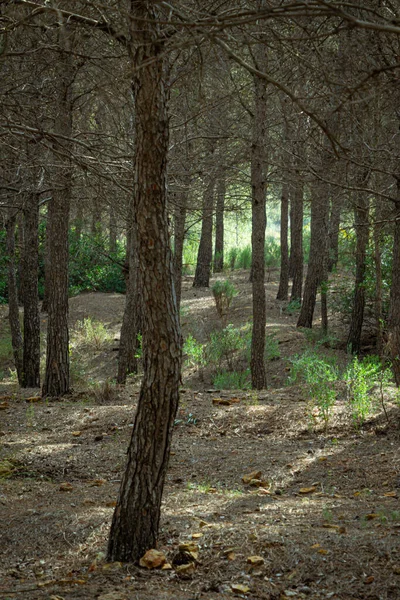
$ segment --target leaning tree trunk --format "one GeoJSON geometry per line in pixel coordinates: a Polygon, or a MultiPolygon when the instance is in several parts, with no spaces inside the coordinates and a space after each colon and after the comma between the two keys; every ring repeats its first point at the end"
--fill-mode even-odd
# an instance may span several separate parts
{"type": "Polygon", "coordinates": [[[211,274],[212,252],[213,211],[214,203],[214,197],[215,177],[212,171],[204,191],[202,217],[202,224],[200,242],[198,250],[195,274],[194,278],[193,287],[209,287],[209,282],[211,274]]]}
{"type": "MultiPolygon", "coordinates": [[[[251,352],[251,377],[253,389],[264,389],[267,383],[264,358],[265,350],[266,302],[264,281],[265,275],[265,261],[264,257],[265,247],[266,207],[265,163],[266,157],[266,135],[267,87],[266,81],[256,76],[254,76],[254,109],[251,154],[252,215],[252,267],[251,272],[253,311],[253,318],[251,352]]],[[[266,61],[263,48],[260,53],[260,59],[263,65],[266,61]]]]}
{"type": "Polygon", "coordinates": [[[23,264],[22,275],[22,299],[24,311],[23,324],[24,335],[23,352],[23,368],[22,387],[30,387],[35,388],[40,386],[40,321],[38,297],[38,259],[39,241],[38,236],[39,214],[39,194],[31,190],[27,196],[24,207],[24,244],[22,260],[23,264]]]}
{"type": "Polygon", "coordinates": [[[226,189],[224,172],[222,171],[219,175],[219,179],[217,185],[216,217],[215,222],[215,236],[214,259],[214,273],[223,272],[224,256],[224,217],[225,197],[226,189]]]}
{"type": "Polygon", "coordinates": [[[107,554],[108,560],[137,562],[146,550],[155,547],[158,533],[162,495],[169,457],[172,429],[178,405],[181,355],[179,323],[173,286],[172,254],[170,250],[167,212],[166,173],[168,142],[168,127],[167,102],[163,71],[161,33],[156,22],[156,7],[145,0],[138,0],[131,4],[131,34],[130,55],[132,64],[136,122],[135,189],[135,216],[137,228],[140,278],[143,297],[143,344],[144,372],[133,432],[128,452],[128,460],[111,526],[107,554]]]}
{"type": "Polygon", "coordinates": [[[50,255],[49,268],[47,279],[50,285],[47,293],[48,303],[48,314],[46,360],[46,370],[42,390],[42,396],[57,397],[67,394],[70,388],[69,341],[68,316],[68,269],[69,247],[68,241],[69,219],[72,185],[72,175],[71,158],[72,144],[70,140],[72,136],[72,84],[74,75],[70,51],[72,31],[64,23],[59,32],[59,54],[57,67],[56,90],[57,118],[55,122],[55,132],[58,136],[58,145],[55,160],[53,194],[48,206],[48,220],[47,225],[48,247],[50,255]]]}
{"type": "Polygon", "coordinates": [[[359,353],[361,349],[361,338],[364,315],[365,301],[365,284],[366,254],[368,245],[369,233],[368,202],[362,194],[358,194],[357,203],[355,210],[356,251],[356,266],[355,287],[352,313],[347,343],[347,348],[350,353],[359,353]]]}
{"type": "Polygon", "coordinates": [[[286,181],[284,182],[282,188],[281,200],[280,227],[280,247],[281,251],[280,266],[280,278],[277,296],[277,300],[282,300],[287,301],[288,297],[289,281],[289,256],[288,233],[289,201],[289,187],[286,181]]]}
{"type": "Polygon", "coordinates": [[[8,314],[10,329],[14,360],[18,381],[21,386],[23,381],[23,341],[20,324],[19,315],[18,288],[17,288],[15,258],[15,241],[16,219],[16,213],[12,214],[10,210],[6,226],[6,241],[8,264],[8,296],[9,316],[8,314]]]}
{"type": "Polygon", "coordinates": [[[297,171],[297,179],[291,203],[291,244],[290,267],[293,278],[291,294],[291,301],[301,301],[302,294],[303,274],[303,183],[297,171]]]}
{"type": "Polygon", "coordinates": [[[329,202],[327,193],[323,186],[314,185],[313,193],[311,201],[311,228],[310,253],[301,309],[297,323],[297,327],[301,327],[312,328],[313,317],[316,301],[318,287],[322,282],[327,245],[329,202]]]}

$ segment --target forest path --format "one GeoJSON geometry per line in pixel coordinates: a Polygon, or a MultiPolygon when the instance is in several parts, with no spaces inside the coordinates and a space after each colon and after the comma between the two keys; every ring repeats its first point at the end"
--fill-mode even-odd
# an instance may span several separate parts
{"type": "MultiPolygon", "coordinates": [[[[124,389],[103,382],[115,372],[117,339],[124,298],[114,294],[86,294],[70,300],[71,326],[87,317],[104,323],[109,336],[97,345],[79,346],[76,392],[63,401],[30,401],[12,388],[12,382],[4,382],[1,399],[0,478],[0,598],[135,600],[245,597],[270,599],[313,598],[397,600],[400,596],[400,410],[388,402],[389,424],[381,412],[369,420],[360,432],[356,432],[348,418],[344,402],[339,402],[326,432],[310,413],[308,394],[303,385],[287,385],[289,356],[305,350],[310,342],[295,328],[296,316],[286,314],[281,303],[275,302],[276,282],[267,282],[268,329],[276,334],[281,358],[268,363],[269,389],[257,394],[249,390],[214,390],[210,384],[210,371],[187,367],[173,439],[173,447],[164,497],[159,547],[172,562],[180,543],[191,541],[199,545],[198,563],[193,573],[179,576],[175,570],[149,571],[128,565],[105,564],[103,554],[133,421],[139,383],[134,378],[124,389]],[[252,472],[261,472],[250,485],[243,483],[242,477],[252,472]]],[[[210,290],[194,290],[186,277],[184,285],[182,319],[185,336],[190,332],[204,342],[211,331],[220,327],[210,290]]],[[[239,294],[234,300],[229,320],[236,326],[244,325],[252,312],[247,272],[234,275],[239,294]]],[[[340,350],[332,350],[341,361],[343,356],[340,350]]]]}

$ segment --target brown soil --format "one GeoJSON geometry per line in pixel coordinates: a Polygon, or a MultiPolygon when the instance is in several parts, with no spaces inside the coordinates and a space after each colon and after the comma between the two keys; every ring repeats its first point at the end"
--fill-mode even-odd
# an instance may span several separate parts
{"type": "MultiPolygon", "coordinates": [[[[277,282],[267,283],[268,329],[279,339],[281,359],[268,363],[270,388],[262,393],[212,390],[207,369],[201,371],[186,369],[164,499],[159,545],[171,562],[180,543],[194,539],[199,546],[198,562],[192,574],[181,576],[174,570],[148,570],[129,565],[105,564],[103,554],[133,422],[139,382],[134,380],[122,389],[103,381],[115,372],[117,339],[125,298],[115,294],[87,294],[71,300],[71,327],[87,316],[104,322],[113,335],[98,347],[79,350],[85,376],[77,379],[75,392],[62,401],[26,401],[26,396],[35,397],[37,389],[21,394],[9,380],[2,381],[0,404],[0,598],[133,600],[166,599],[187,600],[239,597],[273,599],[312,598],[396,600],[400,598],[400,410],[386,400],[389,423],[380,411],[356,433],[343,404],[339,403],[327,431],[310,414],[308,393],[300,386],[287,386],[289,356],[304,350],[308,343],[303,333],[295,328],[296,316],[285,314],[284,305],[275,300],[277,282]],[[262,487],[244,485],[241,477],[253,471],[261,471],[262,487]],[[250,556],[262,557],[253,567],[247,560],[250,556]]],[[[188,277],[183,284],[183,332],[205,341],[212,330],[220,327],[210,290],[194,290],[188,277]]],[[[250,287],[244,272],[234,276],[240,294],[235,298],[229,320],[239,326],[251,315],[250,287]]],[[[323,349],[345,360],[340,350],[323,349]]],[[[340,338],[340,327],[333,325],[340,338]]]]}

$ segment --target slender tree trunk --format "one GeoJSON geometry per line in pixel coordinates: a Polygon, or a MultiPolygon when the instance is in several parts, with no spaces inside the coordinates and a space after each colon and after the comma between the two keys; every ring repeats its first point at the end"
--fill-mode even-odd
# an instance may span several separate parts
{"type": "Polygon", "coordinates": [[[48,221],[48,213],[47,211],[46,220],[45,247],[44,254],[44,290],[41,308],[41,312],[47,313],[48,309],[48,300],[49,290],[51,285],[50,276],[50,251],[48,221]]]}
{"type": "Polygon", "coordinates": [[[55,156],[55,162],[53,194],[48,209],[47,235],[50,258],[48,278],[49,283],[48,298],[48,316],[46,358],[46,370],[42,390],[42,396],[58,397],[68,393],[70,387],[68,309],[68,301],[69,217],[72,187],[72,171],[70,155],[73,146],[69,140],[72,136],[72,83],[74,75],[70,51],[72,31],[64,23],[59,32],[59,49],[56,98],[58,112],[54,131],[60,136],[58,150],[62,147],[62,153],[55,156]]]}
{"type": "MultiPolygon", "coordinates": [[[[266,211],[266,186],[265,182],[266,170],[266,137],[267,85],[265,81],[256,76],[254,80],[254,109],[251,154],[252,213],[252,267],[251,271],[253,312],[253,318],[251,352],[251,376],[253,389],[263,389],[267,386],[264,355],[265,351],[266,303],[264,282],[265,274],[265,261],[264,257],[265,245],[266,211]]],[[[266,59],[263,48],[260,53],[260,61],[265,65],[266,59]]]]}
{"type": "Polygon", "coordinates": [[[212,171],[204,191],[202,217],[202,224],[200,242],[197,257],[196,267],[193,287],[209,287],[209,282],[211,274],[212,252],[213,211],[214,207],[214,197],[215,177],[212,171]]]}
{"type": "Polygon", "coordinates": [[[12,214],[10,210],[6,226],[6,233],[7,237],[6,241],[8,260],[8,300],[9,312],[8,316],[9,320],[12,344],[14,360],[16,370],[19,384],[22,385],[23,381],[23,341],[20,324],[19,315],[19,309],[18,294],[16,276],[15,253],[16,214],[12,214]]]}
{"type": "Polygon", "coordinates": [[[338,261],[339,245],[339,234],[341,214],[341,200],[339,196],[335,197],[337,198],[333,198],[331,208],[329,227],[328,271],[332,272],[337,265],[338,261]]]}
{"type": "Polygon", "coordinates": [[[357,200],[357,204],[355,208],[356,253],[356,266],[355,287],[352,314],[347,342],[347,348],[350,353],[359,353],[361,349],[361,338],[364,315],[365,301],[365,284],[366,254],[368,245],[369,231],[368,206],[368,202],[364,196],[359,194],[357,200]]]}
{"type": "Polygon", "coordinates": [[[300,178],[299,172],[297,178],[296,185],[291,203],[291,249],[290,264],[293,275],[293,280],[291,294],[291,301],[301,301],[302,294],[303,274],[303,182],[300,178]]]}
{"type": "Polygon", "coordinates": [[[185,190],[179,196],[179,200],[175,207],[174,216],[174,282],[178,314],[180,308],[181,298],[182,276],[182,270],[183,252],[187,206],[187,188],[185,183],[185,190]]]}
{"type": "Polygon", "coordinates": [[[145,551],[155,547],[158,533],[162,495],[169,457],[172,429],[178,405],[181,355],[179,324],[173,285],[172,255],[170,250],[167,211],[166,172],[168,144],[168,124],[167,105],[162,58],[163,50],[155,6],[144,0],[137,0],[131,4],[131,38],[130,55],[132,63],[136,124],[135,191],[135,218],[137,227],[140,277],[143,296],[143,345],[144,373],[132,437],[128,452],[128,460],[111,526],[107,555],[110,561],[138,561],[145,551]]]}
{"type": "Polygon", "coordinates": [[[285,181],[282,186],[281,203],[280,238],[281,255],[280,264],[280,281],[277,296],[277,300],[281,300],[288,301],[289,279],[289,256],[288,233],[289,200],[289,186],[285,181]]]}
{"type": "Polygon", "coordinates": [[[379,221],[381,216],[379,201],[380,200],[376,199],[375,210],[374,216],[375,220],[373,227],[374,257],[375,277],[376,284],[375,287],[375,316],[376,338],[376,348],[378,356],[382,354],[383,346],[383,286],[382,265],[381,242],[381,237],[382,225],[379,221]]]}
{"type": "Polygon", "coordinates": [[[390,295],[390,305],[388,323],[388,346],[392,362],[392,367],[397,388],[400,386],[400,174],[397,177],[397,200],[395,204],[394,239],[393,244],[392,267],[392,283],[390,295]]]}
{"type": "Polygon", "coordinates": [[[134,198],[132,195],[128,219],[127,252],[127,260],[128,268],[126,280],[126,292],[125,307],[121,329],[119,351],[118,364],[117,383],[126,384],[127,373],[137,373],[138,369],[138,360],[137,356],[139,349],[139,345],[138,336],[141,331],[142,301],[140,292],[139,275],[138,244],[136,226],[134,219],[134,198]]]}
{"type": "Polygon", "coordinates": [[[314,184],[311,202],[311,228],[310,251],[307,273],[304,289],[302,305],[297,324],[297,327],[301,327],[312,328],[313,317],[316,301],[318,287],[322,282],[327,245],[329,202],[328,197],[323,188],[314,184]]]}
{"type": "Polygon", "coordinates": [[[217,185],[216,219],[215,232],[214,266],[214,273],[223,272],[224,256],[224,218],[225,196],[226,191],[225,178],[223,171],[220,175],[217,185]]]}
{"type": "Polygon", "coordinates": [[[109,251],[111,254],[117,252],[117,220],[116,216],[115,207],[112,202],[109,207],[109,251]]]}
{"type": "Polygon", "coordinates": [[[23,370],[22,387],[29,387],[36,388],[40,386],[40,322],[38,298],[38,251],[39,243],[38,236],[39,214],[39,197],[37,193],[31,191],[27,196],[24,208],[24,232],[23,267],[22,277],[23,283],[23,292],[22,299],[24,310],[23,326],[24,332],[23,359],[23,370]]]}

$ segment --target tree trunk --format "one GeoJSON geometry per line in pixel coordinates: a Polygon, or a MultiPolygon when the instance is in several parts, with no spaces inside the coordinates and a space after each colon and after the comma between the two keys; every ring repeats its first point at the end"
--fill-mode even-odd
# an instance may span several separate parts
{"type": "Polygon", "coordinates": [[[117,220],[116,216],[115,207],[112,202],[109,207],[109,252],[112,254],[117,251],[117,220]]]}
{"type": "Polygon", "coordinates": [[[327,193],[323,186],[318,186],[314,183],[314,187],[311,202],[311,228],[310,253],[301,309],[297,323],[297,327],[301,327],[312,328],[313,317],[316,301],[318,287],[322,282],[327,245],[329,202],[327,193]]]}
{"type": "Polygon", "coordinates": [[[212,250],[213,213],[214,203],[214,196],[215,178],[213,172],[211,172],[204,191],[202,217],[202,224],[200,242],[197,257],[196,267],[193,287],[209,287],[209,282],[211,274],[212,250]]]}
{"type": "Polygon", "coordinates": [[[134,219],[134,196],[132,196],[128,214],[127,257],[126,294],[124,314],[121,328],[118,363],[117,383],[126,384],[127,373],[137,373],[138,369],[138,360],[137,356],[139,349],[139,345],[138,336],[141,330],[142,300],[140,293],[139,275],[138,244],[136,226],[134,219]]]}
{"type": "Polygon", "coordinates": [[[185,186],[185,190],[179,196],[179,200],[175,207],[174,216],[174,282],[178,314],[179,314],[181,299],[182,275],[183,248],[184,244],[185,227],[187,208],[187,198],[186,183],[185,186]]]}
{"type": "Polygon", "coordinates": [[[54,181],[52,198],[48,207],[47,237],[50,257],[48,279],[50,284],[48,292],[48,316],[46,358],[46,370],[42,390],[42,396],[58,397],[68,393],[70,386],[69,361],[68,299],[69,217],[72,187],[72,171],[70,155],[72,150],[72,144],[67,138],[72,138],[72,84],[74,75],[70,51],[72,30],[64,23],[59,32],[59,52],[56,82],[56,94],[57,118],[55,122],[55,133],[64,138],[58,140],[57,153],[54,158],[56,166],[53,173],[54,181]]]}
{"type": "Polygon", "coordinates": [[[46,313],[48,312],[48,298],[49,290],[51,285],[50,276],[50,252],[48,220],[48,212],[47,210],[46,221],[45,246],[44,253],[44,290],[42,302],[41,307],[41,312],[46,313]]]}
{"type": "Polygon", "coordinates": [[[293,197],[291,200],[291,248],[290,265],[293,275],[293,280],[291,294],[291,301],[301,301],[302,294],[303,274],[303,183],[298,172],[297,174],[297,179],[293,197]]]}
{"type": "Polygon", "coordinates": [[[39,244],[38,235],[39,213],[39,195],[32,190],[27,196],[24,208],[24,236],[22,286],[23,292],[22,299],[24,310],[23,325],[24,333],[23,356],[23,370],[22,387],[29,387],[36,388],[40,386],[40,322],[38,298],[38,250],[39,244]]]}
{"type": "MultiPolygon", "coordinates": [[[[253,318],[251,352],[251,376],[253,389],[264,389],[267,383],[266,378],[264,354],[265,354],[266,303],[264,282],[265,274],[265,261],[264,257],[265,245],[266,211],[266,190],[265,177],[266,167],[265,163],[266,157],[266,133],[267,85],[264,80],[256,76],[254,80],[254,109],[251,154],[252,213],[252,265],[251,274],[252,288],[253,318]]],[[[262,48],[260,59],[263,65],[267,62],[262,48]]]]}
{"type": "Polygon", "coordinates": [[[179,324],[173,285],[172,255],[170,250],[167,211],[166,172],[168,141],[168,121],[162,57],[163,51],[155,6],[144,0],[137,0],[131,4],[131,36],[130,55],[132,63],[136,123],[135,190],[135,219],[137,227],[140,279],[143,296],[143,343],[144,373],[132,437],[128,452],[128,460],[111,526],[107,555],[109,561],[138,561],[145,551],[156,546],[160,515],[161,500],[168,463],[172,430],[178,404],[181,354],[179,324]]]}
{"type": "Polygon", "coordinates": [[[400,174],[397,178],[397,200],[395,204],[394,239],[393,244],[392,267],[392,282],[390,296],[390,305],[388,321],[388,346],[392,362],[392,367],[397,388],[400,386],[400,174]]]}
{"type": "Polygon", "coordinates": [[[379,222],[381,215],[379,199],[376,199],[373,230],[374,254],[375,278],[376,283],[375,288],[375,316],[376,338],[376,350],[378,355],[382,355],[383,345],[383,286],[382,265],[381,242],[381,238],[382,224],[379,222]]]}
{"type": "Polygon", "coordinates": [[[341,214],[341,200],[338,196],[332,200],[329,228],[329,239],[328,262],[328,271],[332,272],[337,265],[338,261],[339,245],[339,234],[341,214]]]}
{"type": "Polygon", "coordinates": [[[19,384],[22,385],[23,381],[23,341],[20,324],[19,315],[19,308],[17,284],[16,277],[15,254],[15,241],[16,219],[16,214],[12,214],[9,209],[9,215],[6,224],[6,234],[7,236],[6,243],[8,259],[8,300],[9,312],[8,316],[9,320],[12,344],[14,360],[16,370],[19,384]]]}
{"type": "Polygon", "coordinates": [[[352,314],[347,342],[347,348],[350,353],[359,353],[361,349],[361,338],[364,315],[365,301],[365,287],[364,283],[366,264],[366,254],[368,245],[369,233],[368,202],[363,195],[359,194],[355,211],[356,251],[356,266],[355,287],[352,314]]]}
{"type": "Polygon", "coordinates": [[[214,260],[214,272],[218,273],[223,271],[224,257],[224,215],[225,197],[226,189],[224,172],[221,172],[217,185],[217,194],[215,228],[215,237],[214,260]]]}
{"type": "Polygon", "coordinates": [[[281,203],[280,238],[281,253],[280,266],[280,281],[277,296],[277,300],[281,300],[288,301],[289,279],[289,257],[288,234],[289,199],[289,186],[285,181],[282,186],[281,203]]]}

